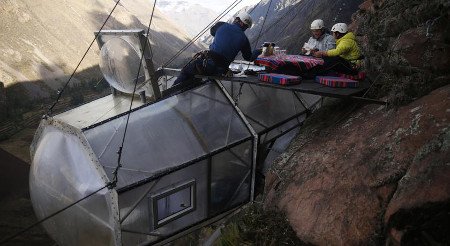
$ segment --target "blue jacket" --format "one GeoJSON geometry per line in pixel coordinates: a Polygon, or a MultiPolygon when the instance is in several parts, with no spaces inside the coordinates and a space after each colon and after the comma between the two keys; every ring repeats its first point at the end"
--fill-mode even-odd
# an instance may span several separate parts
{"type": "Polygon", "coordinates": [[[217,22],[211,29],[211,35],[215,37],[212,44],[210,45],[209,49],[221,55],[230,63],[234,60],[237,55],[240,50],[244,59],[248,61],[253,61],[252,53],[250,44],[248,39],[244,32],[239,25],[235,24],[231,24],[223,22],[217,22]]]}

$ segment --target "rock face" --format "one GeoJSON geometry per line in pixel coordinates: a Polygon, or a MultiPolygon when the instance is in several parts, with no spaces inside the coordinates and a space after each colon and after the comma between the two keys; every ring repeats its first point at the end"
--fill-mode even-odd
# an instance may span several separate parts
{"type": "Polygon", "coordinates": [[[440,0],[420,1],[392,0],[368,0],[363,2],[352,18],[351,28],[357,35],[365,57],[368,76],[374,83],[370,93],[374,96],[382,96],[396,106],[387,108],[373,105],[360,107],[340,102],[323,109],[321,113],[312,116],[290,148],[275,164],[271,173],[266,177],[265,202],[266,209],[276,208],[285,212],[290,223],[302,241],[319,245],[444,245],[450,242],[450,126],[449,43],[449,1],[440,0]]]}
{"type": "Polygon", "coordinates": [[[381,244],[386,240],[391,243],[410,242],[448,242],[450,200],[450,124],[449,120],[450,108],[450,86],[446,86],[406,106],[396,109],[387,110],[383,107],[372,105],[363,107],[352,113],[350,118],[343,122],[332,120],[326,124],[317,121],[311,129],[304,129],[302,133],[311,132],[298,138],[275,167],[266,187],[266,208],[275,206],[286,212],[288,219],[302,241],[319,245],[344,245],[381,244]]]}
{"type": "MultiPolygon", "coordinates": [[[[220,13],[208,8],[198,4],[194,4],[187,1],[179,1],[163,0],[161,1],[157,1],[157,7],[171,20],[179,26],[183,28],[189,36],[189,38],[193,38],[199,33],[215,19],[220,13]]],[[[208,34],[210,32],[205,32],[208,34]]]]}
{"type": "Polygon", "coordinates": [[[400,104],[411,101],[426,94],[439,87],[449,83],[450,77],[449,71],[450,63],[450,32],[448,32],[450,20],[450,4],[448,0],[432,0],[426,1],[412,0],[369,0],[363,1],[299,0],[279,0],[275,1],[262,1],[251,14],[255,21],[255,25],[247,31],[253,48],[259,47],[262,42],[272,41],[292,54],[298,53],[304,43],[310,36],[309,26],[312,20],[319,18],[323,19],[327,27],[331,28],[334,23],[341,22],[351,23],[350,28],[357,35],[360,46],[366,59],[365,63],[369,78],[376,82],[371,94],[375,96],[389,95],[388,100],[393,103],[400,104]],[[268,16],[264,19],[268,8],[268,16]],[[261,33],[263,22],[264,26],[261,33]]]}
{"type": "Polygon", "coordinates": [[[330,29],[334,23],[343,22],[349,23],[352,15],[363,1],[359,0],[354,1],[342,0],[338,1],[332,0],[264,0],[258,4],[251,14],[254,20],[254,26],[246,32],[249,37],[253,47],[259,47],[263,42],[270,41],[274,42],[283,49],[287,49],[290,54],[298,54],[303,46],[304,42],[307,42],[311,35],[310,28],[311,22],[316,19],[324,19],[327,29],[330,29]],[[267,19],[264,19],[267,13],[267,19]],[[267,12],[268,7],[270,12],[267,12]]]}
{"type": "Polygon", "coordinates": [[[360,6],[360,10],[353,16],[353,29],[359,36],[362,49],[366,59],[366,63],[369,74],[377,84],[377,95],[389,94],[389,100],[394,103],[408,102],[429,92],[438,87],[449,83],[450,76],[449,72],[450,60],[450,35],[448,31],[450,18],[450,2],[445,0],[413,1],[399,0],[367,0],[360,6]]]}

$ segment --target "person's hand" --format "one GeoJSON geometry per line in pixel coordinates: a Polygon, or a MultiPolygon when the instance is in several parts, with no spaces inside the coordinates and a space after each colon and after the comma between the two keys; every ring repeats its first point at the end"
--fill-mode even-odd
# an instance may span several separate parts
{"type": "Polygon", "coordinates": [[[234,74],[229,68],[226,73],[225,72],[224,77],[233,77],[234,75],[234,74]]]}
{"type": "Polygon", "coordinates": [[[304,54],[308,51],[304,48],[302,48],[301,51],[302,54],[304,54]]]}
{"type": "Polygon", "coordinates": [[[315,57],[319,57],[318,58],[322,57],[327,53],[324,51],[317,51],[313,53],[314,58],[315,57]]]}
{"type": "Polygon", "coordinates": [[[254,51],[253,49],[252,56],[252,61],[259,57],[262,57],[262,49],[255,49],[254,51]]]}

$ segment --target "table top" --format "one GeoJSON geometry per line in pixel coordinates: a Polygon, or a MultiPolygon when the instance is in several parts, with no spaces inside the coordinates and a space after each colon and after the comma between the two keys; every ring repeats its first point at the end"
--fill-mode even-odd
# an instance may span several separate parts
{"type": "Polygon", "coordinates": [[[358,88],[337,88],[329,87],[323,84],[317,83],[313,80],[302,80],[301,84],[291,85],[280,85],[264,82],[259,81],[257,76],[248,76],[230,77],[212,76],[208,76],[196,75],[196,77],[201,78],[208,78],[212,79],[229,81],[233,82],[240,83],[254,84],[260,86],[269,87],[277,89],[288,90],[292,91],[305,93],[325,96],[330,97],[342,98],[357,95],[368,89],[371,85],[367,82],[361,81],[358,88]]]}

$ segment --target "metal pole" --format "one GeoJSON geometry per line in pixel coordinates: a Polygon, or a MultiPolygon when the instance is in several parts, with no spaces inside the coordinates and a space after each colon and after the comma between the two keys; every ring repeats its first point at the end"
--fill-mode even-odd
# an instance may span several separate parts
{"type": "Polygon", "coordinates": [[[250,197],[252,202],[254,199],[255,181],[255,177],[256,167],[257,159],[256,161],[257,151],[258,135],[246,118],[245,116],[239,108],[235,103],[233,99],[229,94],[222,84],[217,81],[218,80],[213,80],[216,84],[221,90],[224,95],[226,96],[230,103],[235,109],[238,114],[250,132],[254,139],[253,152],[253,159],[252,172],[251,193],[250,197]]]}

